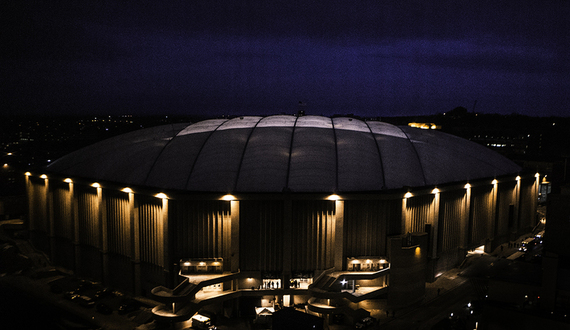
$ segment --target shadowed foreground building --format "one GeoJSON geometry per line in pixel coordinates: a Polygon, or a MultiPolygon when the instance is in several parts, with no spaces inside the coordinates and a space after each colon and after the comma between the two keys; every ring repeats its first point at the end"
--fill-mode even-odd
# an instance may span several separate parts
{"type": "Polygon", "coordinates": [[[278,116],[207,120],[193,124],[166,125],[132,132],[89,146],[53,162],[44,173],[26,173],[29,202],[29,225],[35,245],[48,253],[55,263],[114,287],[149,296],[165,303],[165,307],[154,309],[157,318],[186,319],[202,306],[230,315],[252,312],[259,305],[268,313],[276,301],[282,306],[306,303],[309,310],[323,314],[351,314],[365,299],[386,299],[392,308],[409,305],[423,298],[426,281],[433,281],[438,274],[461,263],[467,251],[483,245],[488,251],[534,226],[539,176],[520,173],[518,165],[475,143],[436,131],[394,126],[383,122],[343,118],[278,116]]]}

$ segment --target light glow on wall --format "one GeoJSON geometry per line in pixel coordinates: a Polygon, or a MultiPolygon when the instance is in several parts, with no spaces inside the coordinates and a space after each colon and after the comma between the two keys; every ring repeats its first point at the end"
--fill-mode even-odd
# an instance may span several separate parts
{"type": "Polygon", "coordinates": [[[441,191],[437,188],[434,188],[431,193],[433,194],[437,194],[441,191]]]}
{"type": "Polygon", "coordinates": [[[29,176],[33,175],[29,172],[25,172],[25,174],[24,172],[25,176],[29,176]]]}
{"type": "Polygon", "coordinates": [[[131,188],[127,187],[124,188],[120,190],[123,192],[128,193],[133,193],[133,190],[131,188]]]}
{"type": "Polygon", "coordinates": [[[407,192],[404,196],[404,198],[409,198],[413,196],[410,192],[407,192]]]}
{"type": "Polygon", "coordinates": [[[73,182],[72,179],[68,178],[64,179],[64,182],[68,183],[72,183],[73,182]]]}
{"type": "Polygon", "coordinates": [[[492,182],[493,185],[497,185],[498,183],[498,182],[495,178],[492,182]]]}
{"type": "Polygon", "coordinates": [[[227,194],[223,196],[222,195],[221,200],[228,201],[232,201],[236,199],[235,196],[234,196],[230,194],[227,194]]]}
{"type": "Polygon", "coordinates": [[[41,176],[40,174],[40,178],[45,179],[47,179],[48,178],[46,174],[42,174],[41,176]]]}
{"type": "Polygon", "coordinates": [[[466,189],[470,189],[471,187],[472,186],[468,183],[463,187],[466,189]]]}
{"type": "Polygon", "coordinates": [[[341,199],[341,197],[335,194],[333,194],[331,195],[326,198],[327,200],[331,200],[336,201],[341,199]]]}
{"type": "Polygon", "coordinates": [[[161,193],[156,194],[155,197],[162,199],[168,199],[168,196],[165,194],[161,192],[161,193]]]}
{"type": "Polygon", "coordinates": [[[100,188],[101,186],[99,183],[95,182],[90,185],[95,188],[100,188]]]}

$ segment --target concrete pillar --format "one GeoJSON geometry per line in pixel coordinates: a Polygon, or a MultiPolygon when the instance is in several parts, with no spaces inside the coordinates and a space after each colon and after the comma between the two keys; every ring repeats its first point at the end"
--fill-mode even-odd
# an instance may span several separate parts
{"type": "Polygon", "coordinates": [[[239,212],[240,208],[240,202],[235,200],[230,201],[231,225],[231,238],[230,242],[231,246],[231,258],[230,262],[231,266],[231,272],[238,272],[240,263],[239,256],[240,218],[239,212]]]}
{"type": "Polygon", "coordinates": [[[32,196],[30,178],[31,173],[26,171],[25,176],[25,183],[26,197],[27,205],[28,213],[27,211],[28,216],[26,222],[27,220],[27,226],[28,230],[32,230],[31,223],[31,218],[34,216],[32,206],[34,202],[34,201],[31,200],[32,196]]]}
{"type": "Polygon", "coordinates": [[[440,197],[440,192],[434,190],[434,199],[432,203],[433,207],[432,222],[432,254],[431,258],[437,258],[438,242],[438,231],[439,219],[440,197]]]}
{"type": "Polygon", "coordinates": [[[100,226],[101,244],[100,250],[102,255],[102,277],[103,283],[109,283],[110,274],[109,259],[108,253],[109,249],[108,237],[106,205],[101,186],[96,187],[97,191],[97,197],[98,213],[97,211],[100,226]]]}
{"type": "Polygon", "coordinates": [[[488,225],[487,234],[487,238],[485,246],[485,253],[491,253],[494,249],[494,242],[496,234],[497,220],[498,222],[497,216],[498,212],[497,211],[498,184],[498,182],[496,179],[492,181],[493,187],[491,193],[491,206],[490,204],[491,212],[490,222],[488,225]]]}
{"type": "Polygon", "coordinates": [[[291,276],[292,266],[292,204],[292,200],[288,196],[284,198],[283,239],[283,272],[282,285],[284,289],[289,289],[291,276]]]}
{"type": "Polygon", "coordinates": [[[53,193],[49,187],[49,180],[46,176],[44,179],[44,185],[46,200],[46,219],[48,226],[49,251],[50,258],[52,262],[55,260],[56,250],[55,226],[54,215],[54,208],[53,193]]]}
{"type": "Polygon", "coordinates": [[[132,241],[131,250],[131,262],[133,269],[133,293],[136,295],[142,295],[141,289],[142,287],[141,272],[140,239],[139,205],[135,201],[135,196],[133,192],[128,192],[128,214],[130,222],[131,238],[132,236],[131,243],[132,241]]]}
{"type": "Polygon", "coordinates": [[[335,214],[334,237],[333,241],[334,243],[334,266],[336,270],[345,270],[344,240],[344,201],[340,200],[335,200],[335,214]]]}
{"type": "Polygon", "coordinates": [[[81,256],[80,250],[79,227],[78,203],[74,188],[75,188],[74,184],[70,179],[68,182],[69,187],[69,191],[68,196],[70,208],[71,222],[73,225],[73,234],[72,241],[74,248],[74,270],[75,274],[80,274],[81,256]]]}
{"type": "Polygon", "coordinates": [[[465,187],[466,190],[464,200],[462,216],[460,227],[460,245],[463,250],[467,250],[468,243],[469,239],[468,235],[469,235],[470,212],[471,200],[471,188],[470,184],[466,184],[465,187]]]}
{"type": "Polygon", "coordinates": [[[520,211],[521,187],[521,177],[517,175],[516,180],[515,192],[514,209],[514,216],[513,214],[514,222],[514,226],[513,231],[517,234],[519,229],[520,223],[520,214],[519,209],[520,211]]]}
{"type": "Polygon", "coordinates": [[[162,198],[162,207],[161,211],[162,223],[161,242],[162,244],[162,265],[164,274],[164,278],[166,286],[172,287],[173,285],[172,272],[173,266],[173,260],[171,260],[171,253],[170,248],[171,236],[173,235],[173,231],[169,229],[169,223],[168,210],[169,202],[168,198],[162,198]]]}
{"type": "Polygon", "coordinates": [[[401,220],[401,229],[400,233],[402,234],[406,234],[409,230],[409,228],[407,224],[407,197],[404,197],[402,200],[401,220]]]}
{"type": "Polygon", "coordinates": [[[493,184],[491,205],[492,211],[491,219],[492,223],[489,225],[488,232],[488,237],[492,239],[494,239],[494,238],[496,234],[495,230],[497,223],[497,216],[498,212],[497,212],[498,190],[498,182],[497,180],[493,180],[492,184],[493,184]]]}

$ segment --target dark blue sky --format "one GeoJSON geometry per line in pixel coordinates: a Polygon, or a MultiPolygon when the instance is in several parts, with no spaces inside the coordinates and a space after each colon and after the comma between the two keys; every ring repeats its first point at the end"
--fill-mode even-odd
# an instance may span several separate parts
{"type": "Polygon", "coordinates": [[[2,19],[10,27],[2,32],[1,69],[2,113],[14,112],[36,114],[271,114],[296,112],[300,101],[306,102],[306,113],[327,115],[352,113],[364,116],[418,115],[440,113],[462,105],[470,110],[477,99],[476,111],[486,113],[517,113],[535,116],[570,116],[570,1],[314,1],[186,1],[175,1],[15,1],[1,5],[2,19]]]}

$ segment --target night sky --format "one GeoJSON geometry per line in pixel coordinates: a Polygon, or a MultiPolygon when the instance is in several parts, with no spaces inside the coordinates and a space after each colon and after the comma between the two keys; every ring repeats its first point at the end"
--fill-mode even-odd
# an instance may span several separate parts
{"type": "Polygon", "coordinates": [[[3,22],[0,70],[2,114],[81,114],[264,115],[297,112],[301,101],[307,114],[350,114],[365,116],[425,115],[445,112],[459,106],[482,113],[516,113],[534,116],[570,116],[570,1],[305,1],[85,1],[15,1],[4,1],[0,8],[3,22]]]}

